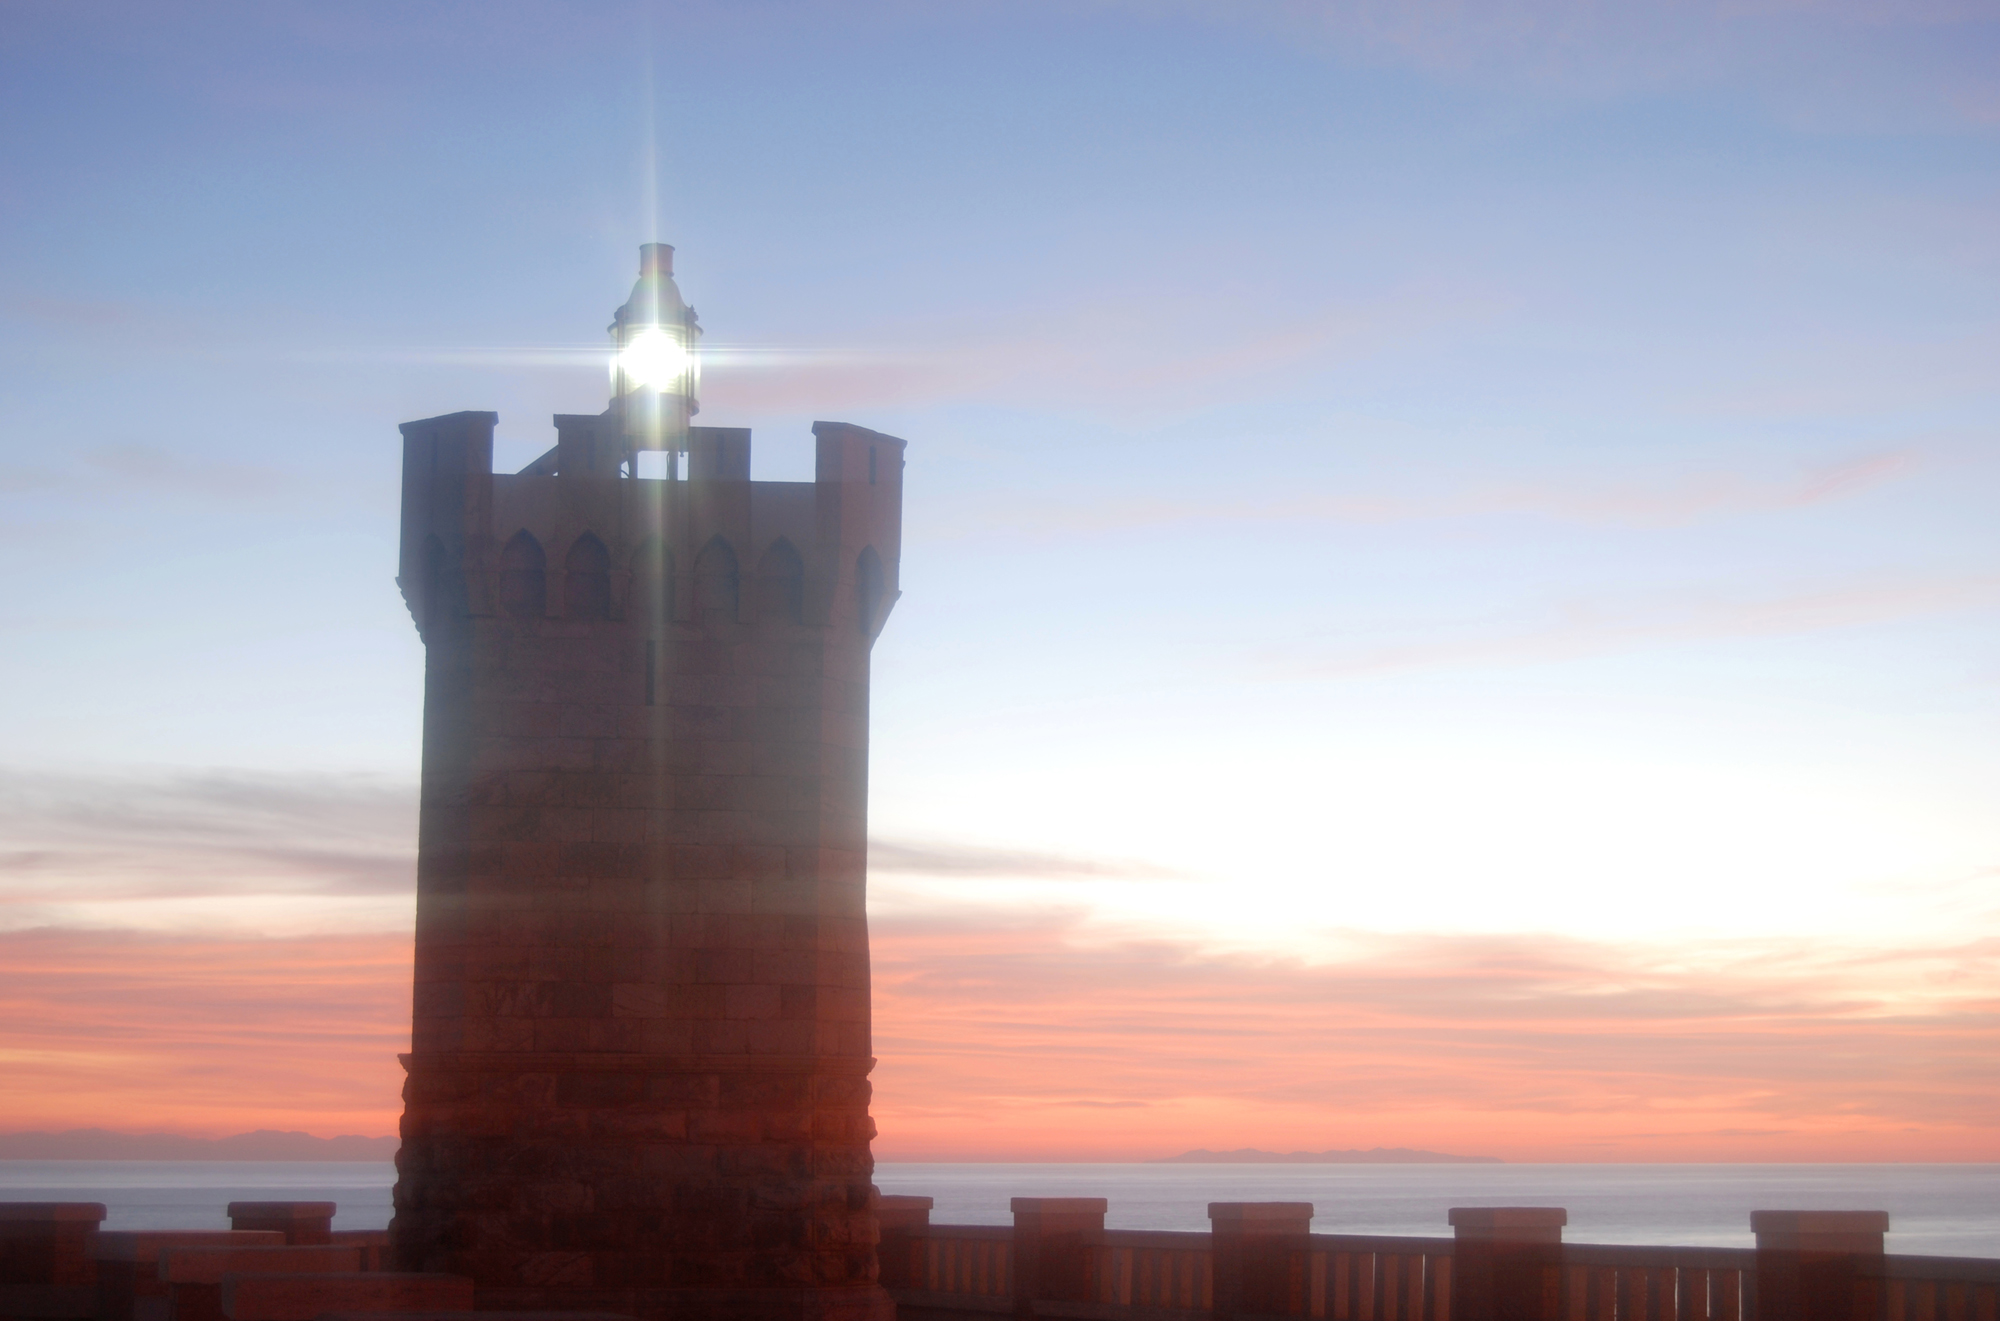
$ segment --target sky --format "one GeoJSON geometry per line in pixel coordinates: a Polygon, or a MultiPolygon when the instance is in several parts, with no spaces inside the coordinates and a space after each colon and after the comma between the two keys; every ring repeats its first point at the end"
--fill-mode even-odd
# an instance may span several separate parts
{"type": "Polygon", "coordinates": [[[0,658],[0,1130],[393,1132],[405,1050],[422,650],[395,589],[400,422],[468,408],[500,413],[496,466],[514,469],[553,443],[550,415],[603,407],[606,327],[649,240],[676,244],[678,281],[707,329],[702,422],[754,427],[756,478],[808,479],[813,419],[842,419],[908,439],[902,597],[874,653],[871,850],[878,1158],[1138,1160],[1195,1148],[1419,1148],[1531,1161],[2000,1160],[2000,53],[2000,14],[1953,0],[996,3],[142,4],[0,3],[0,658]]]}

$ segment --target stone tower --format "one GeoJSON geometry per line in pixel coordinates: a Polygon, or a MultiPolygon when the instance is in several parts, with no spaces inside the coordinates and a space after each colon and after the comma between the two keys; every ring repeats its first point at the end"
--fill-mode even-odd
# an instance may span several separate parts
{"type": "Polygon", "coordinates": [[[869,649],[897,595],[903,442],[853,425],[816,422],[814,482],[751,482],[748,430],[693,426],[695,318],[673,287],[669,248],[648,244],[639,287],[614,324],[614,402],[603,414],[556,416],[557,445],[518,474],[492,472],[493,413],[465,412],[404,424],[401,588],[427,648],[414,1003],[392,1236],[401,1267],[473,1276],[482,1310],[601,1309],[651,1318],[888,1318],[894,1309],[875,1281],[868,953],[864,906],[869,649]],[[639,477],[639,453],[664,450],[661,476],[639,477]]]}

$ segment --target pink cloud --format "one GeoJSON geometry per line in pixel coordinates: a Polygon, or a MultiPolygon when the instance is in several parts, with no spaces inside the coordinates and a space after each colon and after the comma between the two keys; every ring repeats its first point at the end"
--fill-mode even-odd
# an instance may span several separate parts
{"type": "Polygon", "coordinates": [[[1984,607],[2000,601],[2000,575],[1969,574],[1952,577],[1867,581],[1752,599],[1687,598],[1612,605],[1576,601],[1563,606],[1550,618],[1516,626],[1468,631],[1457,637],[1352,650],[1307,661],[1284,661],[1273,665],[1274,672],[1295,677],[1342,677],[1425,669],[1544,663],[1673,643],[1796,634],[1865,626],[1984,607]]]}
{"type": "Polygon", "coordinates": [[[1497,299],[1477,291],[1405,288],[1388,297],[1329,307],[1305,317],[1274,323],[1269,307],[1241,295],[1229,306],[1219,292],[1191,301],[1183,289],[1103,289],[1065,306],[1006,314],[999,318],[879,329],[873,351],[777,351],[717,346],[712,365],[704,365],[704,407],[720,413],[834,411],[958,402],[1111,411],[1124,421],[1237,398],[1246,383],[1278,373],[1325,369],[1370,358],[1387,347],[1440,327],[1491,318],[1497,299]]]}
{"type": "Polygon", "coordinates": [[[103,1127],[123,1132],[156,1129],[212,1136],[261,1128],[312,1130],[321,1134],[395,1132],[402,1074],[395,1055],[408,1049],[410,941],[406,935],[339,935],[286,939],[229,939],[166,933],[45,930],[0,933],[0,1126],[16,1130],[103,1127]]]}
{"type": "Polygon", "coordinates": [[[1659,528],[1684,526],[1717,517],[1805,508],[1846,499],[1906,477],[1922,468],[1925,456],[1913,449],[1894,449],[1806,468],[1784,478],[1759,480],[1736,472],[1701,473],[1650,483],[1594,487],[1510,483],[1433,496],[1301,496],[1268,500],[1099,500],[1080,505],[1010,497],[1003,508],[953,511],[949,526],[939,528],[933,536],[1098,534],[1146,528],[1233,523],[1315,523],[1376,524],[1523,515],[1576,523],[1659,528]]]}
{"type": "MultiPolygon", "coordinates": [[[[1323,963],[1219,951],[1185,940],[1091,938],[1069,919],[974,914],[877,922],[875,948],[878,1153],[885,1157],[1116,1158],[1164,1155],[1191,1147],[1411,1146],[1526,1159],[2000,1159],[2000,1129],[1989,1100],[2000,1079],[2000,941],[1856,951],[1780,942],[1672,946],[1600,944],[1545,936],[1469,937],[1332,933],[1323,963]]],[[[394,1131],[409,1013],[409,938],[399,934],[225,939],[191,934],[43,930],[0,936],[0,1127],[231,1132],[264,1127],[329,1133],[394,1131]]]]}
{"type": "Polygon", "coordinates": [[[1993,1159],[2000,1137],[1987,1097],[1996,1077],[1993,981],[2000,941],[1852,956],[1779,943],[1688,950],[1605,945],[1548,937],[1347,936],[1342,957],[1321,964],[1211,952],[1174,940],[1086,941],[1065,923],[876,925],[877,1150],[885,1157],[1132,1158],[1196,1147],[1412,1146],[1525,1159],[1993,1159]],[[1937,978],[1970,977],[1947,991],[1937,978]]]}
{"type": "Polygon", "coordinates": [[[1971,41],[1983,39],[1992,11],[1973,0],[1702,0],[1665,6],[1595,4],[1585,0],[1366,0],[1336,5],[1286,0],[1250,4],[1195,0],[1186,7],[1218,24],[1259,29],[1339,61],[1413,68],[1444,81],[1533,92],[1546,96],[1597,99],[1668,89],[1738,83],[1792,121],[1812,126],[1981,122],[1975,108],[1984,70],[1974,61],[1958,67],[1922,56],[1923,45],[1893,39],[1962,30],[1971,41]]]}

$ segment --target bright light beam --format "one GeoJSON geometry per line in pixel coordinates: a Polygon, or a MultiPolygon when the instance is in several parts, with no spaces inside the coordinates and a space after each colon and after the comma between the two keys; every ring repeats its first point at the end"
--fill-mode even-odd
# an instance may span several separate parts
{"type": "Polygon", "coordinates": [[[618,366],[627,378],[643,387],[664,391],[674,387],[688,368],[690,359],[682,345],[658,327],[650,327],[641,331],[630,340],[618,356],[618,366]]]}

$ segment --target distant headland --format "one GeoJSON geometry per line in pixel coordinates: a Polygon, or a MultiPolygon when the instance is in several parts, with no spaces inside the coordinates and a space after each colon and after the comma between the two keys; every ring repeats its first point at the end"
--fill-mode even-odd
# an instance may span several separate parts
{"type": "Polygon", "coordinates": [[[1376,1147],[1368,1150],[1338,1150],[1280,1153],[1247,1148],[1221,1152],[1197,1149],[1174,1156],[1156,1159],[1144,1163],[1316,1164],[1492,1164],[1505,1163],[1496,1157],[1454,1155],[1413,1149],[1376,1147]]]}
{"type": "Polygon", "coordinates": [[[65,1131],[0,1133],[0,1159],[16,1160],[327,1161],[392,1161],[400,1141],[394,1136],[365,1137],[352,1134],[322,1139],[303,1132],[263,1130],[219,1138],[205,1138],[166,1133],[132,1134],[92,1128],[65,1131]]]}

